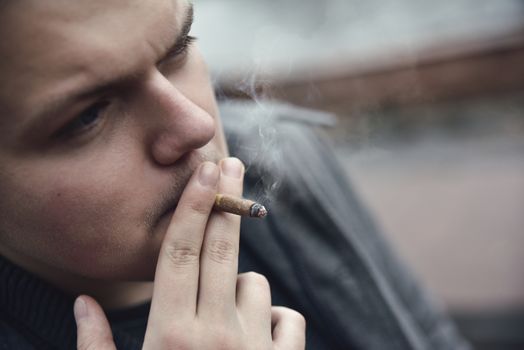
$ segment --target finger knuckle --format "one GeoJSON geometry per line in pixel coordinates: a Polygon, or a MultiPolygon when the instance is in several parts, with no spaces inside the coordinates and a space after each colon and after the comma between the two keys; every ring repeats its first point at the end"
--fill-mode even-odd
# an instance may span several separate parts
{"type": "Polygon", "coordinates": [[[295,310],[287,308],[285,310],[287,318],[296,325],[302,328],[306,328],[306,320],[304,316],[299,312],[295,310]]]}
{"type": "Polygon", "coordinates": [[[166,332],[162,337],[162,344],[164,348],[172,350],[190,350],[195,348],[195,344],[187,332],[183,332],[174,330],[169,331],[171,332],[166,332]]]}
{"type": "Polygon", "coordinates": [[[242,348],[241,344],[238,339],[238,337],[233,336],[231,332],[226,329],[220,328],[222,329],[215,330],[214,339],[213,343],[215,344],[215,349],[220,350],[241,350],[242,348]]]}
{"type": "Polygon", "coordinates": [[[209,215],[210,206],[206,203],[202,201],[198,200],[193,200],[195,201],[191,201],[188,205],[190,209],[198,215],[205,216],[209,215]]]}
{"type": "Polygon", "coordinates": [[[234,260],[238,254],[238,249],[236,245],[232,241],[224,239],[213,239],[206,245],[206,251],[210,258],[214,261],[220,263],[228,263],[234,260]]]}
{"type": "Polygon", "coordinates": [[[165,253],[174,266],[181,267],[194,264],[198,262],[200,254],[200,250],[198,246],[193,242],[188,241],[184,240],[178,240],[167,244],[165,249],[165,253]]]}
{"type": "Polygon", "coordinates": [[[261,289],[269,289],[269,282],[267,278],[263,275],[259,273],[255,272],[248,272],[244,274],[244,278],[248,281],[247,282],[256,286],[261,289]]]}
{"type": "Polygon", "coordinates": [[[307,324],[306,318],[301,313],[297,312],[296,313],[295,317],[296,319],[296,323],[302,328],[306,328],[307,324]]]}

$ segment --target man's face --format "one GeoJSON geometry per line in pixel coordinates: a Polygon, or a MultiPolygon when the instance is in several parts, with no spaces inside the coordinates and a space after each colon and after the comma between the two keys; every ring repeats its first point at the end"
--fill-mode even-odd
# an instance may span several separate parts
{"type": "Polygon", "coordinates": [[[183,0],[101,0],[80,1],[58,0],[21,0],[7,3],[0,13],[0,171],[0,253],[29,268],[61,271],[91,278],[130,279],[152,277],[160,244],[176,202],[193,170],[204,160],[215,161],[225,156],[226,151],[214,97],[205,66],[198,52],[187,36],[191,18],[191,6],[183,0]]]}

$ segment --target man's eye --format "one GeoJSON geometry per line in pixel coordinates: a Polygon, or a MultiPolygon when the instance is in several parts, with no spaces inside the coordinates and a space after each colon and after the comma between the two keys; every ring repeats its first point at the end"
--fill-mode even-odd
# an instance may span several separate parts
{"type": "Polygon", "coordinates": [[[64,136],[71,136],[77,133],[81,133],[95,126],[99,122],[102,117],[101,115],[104,109],[108,106],[109,102],[102,102],[93,105],[88,108],[81,113],[73,120],[66,125],[57,132],[55,136],[59,137],[64,136]]]}
{"type": "Polygon", "coordinates": [[[193,42],[197,40],[197,38],[193,36],[187,35],[180,44],[176,46],[171,50],[167,53],[166,58],[171,60],[172,59],[180,59],[184,57],[187,53],[189,48],[193,42]]]}

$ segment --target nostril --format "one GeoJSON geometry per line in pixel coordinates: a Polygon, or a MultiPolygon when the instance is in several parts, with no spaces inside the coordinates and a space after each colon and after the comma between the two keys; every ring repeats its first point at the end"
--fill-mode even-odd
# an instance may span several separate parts
{"type": "Polygon", "coordinates": [[[179,149],[178,142],[175,136],[168,133],[164,132],[160,135],[159,135],[153,144],[152,149],[152,153],[154,158],[156,162],[162,165],[167,165],[171,164],[177,160],[183,153],[179,149]]]}
{"type": "Polygon", "coordinates": [[[195,122],[194,129],[194,137],[191,139],[192,143],[188,146],[191,148],[199,148],[205,145],[211,141],[215,135],[216,131],[216,123],[215,119],[207,113],[203,113],[195,122]]]}

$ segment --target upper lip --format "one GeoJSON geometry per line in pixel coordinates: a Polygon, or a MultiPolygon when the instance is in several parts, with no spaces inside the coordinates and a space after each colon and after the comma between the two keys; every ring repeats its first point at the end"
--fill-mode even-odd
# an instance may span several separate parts
{"type": "Polygon", "coordinates": [[[201,163],[205,161],[201,154],[194,151],[183,156],[178,162],[180,167],[186,167],[190,170],[188,174],[186,179],[184,179],[181,187],[181,191],[177,192],[173,197],[173,198],[169,200],[169,205],[165,211],[160,215],[159,219],[176,209],[181,196],[183,191],[187,185],[192,175],[201,163]]]}

